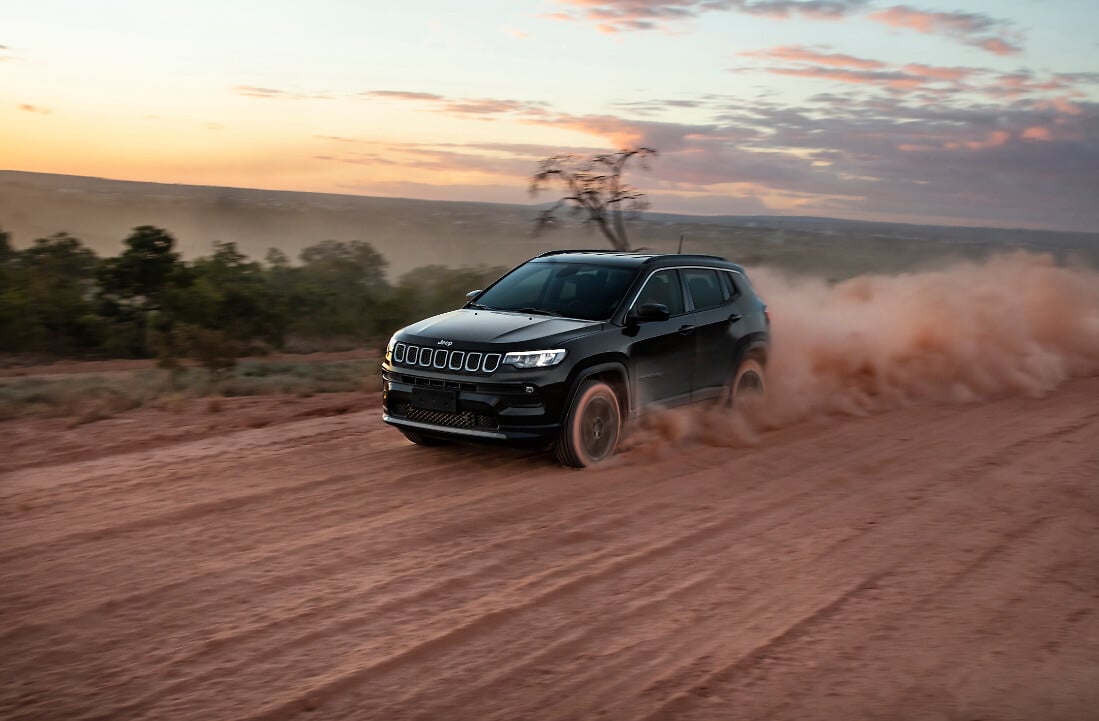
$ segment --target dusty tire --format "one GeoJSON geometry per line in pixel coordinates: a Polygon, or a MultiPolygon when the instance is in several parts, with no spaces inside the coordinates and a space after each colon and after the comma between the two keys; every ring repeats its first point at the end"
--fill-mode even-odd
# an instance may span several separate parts
{"type": "Polygon", "coordinates": [[[401,429],[401,433],[410,441],[414,444],[429,447],[446,445],[450,442],[444,439],[409,430],[401,429]]]}
{"type": "Polygon", "coordinates": [[[735,407],[738,403],[749,402],[761,398],[764,394],[766,386],[763,366],[759,361],[753,358],[746,358],[739,365],[731,380],[727,400],[729,405],[735,407]]]}
{"type": "Polygon", "coordinates": [[[580,468],[591,466],[613,455],[621,430],[621,414],[617,396],[610,386],[600,381],[587,381],[578,390],[563,424],[562,429],[554,445],[554,453],[558,462],[566,466],[580,468]]]}

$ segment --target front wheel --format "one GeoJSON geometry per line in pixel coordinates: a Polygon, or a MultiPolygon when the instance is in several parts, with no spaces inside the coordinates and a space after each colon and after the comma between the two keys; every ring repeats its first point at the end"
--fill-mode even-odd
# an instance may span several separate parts
{"type": "Polygon", "coordinates": [[[620,434],[621,416],[618,400],[614,391],[607,383],[592,380],[585,383],[581,386],[564,421],[563,427],[554,446],[555,457],[562,465],[579,468],[591,466],[605,459],[613,454],[620,434]]]}

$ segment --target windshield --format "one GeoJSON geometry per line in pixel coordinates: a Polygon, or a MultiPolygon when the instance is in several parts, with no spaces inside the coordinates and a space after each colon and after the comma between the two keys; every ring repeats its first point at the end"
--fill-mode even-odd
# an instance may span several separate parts
{"type": "Polygon", "coordinates": [[[591,265],[582,263],[532,262],[518,268],[482,294],[468,306],[485,309],[523,312],[592,320],[608,320],[622,300],[636,273],[636,269],[591,265]]]}

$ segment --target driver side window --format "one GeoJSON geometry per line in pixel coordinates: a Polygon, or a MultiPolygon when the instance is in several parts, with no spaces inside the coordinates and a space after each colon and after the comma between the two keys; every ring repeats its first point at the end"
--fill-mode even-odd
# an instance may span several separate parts
{"type": "Polygon", "coordinates": [[[681,284],[677,270],[671,269],[658,271],[649,278],[638,297],[635,307],[642,304],[651,303],[663,304],[668,307],[670,315],[675,316],[683,313],[685,309],[681,284]]]}

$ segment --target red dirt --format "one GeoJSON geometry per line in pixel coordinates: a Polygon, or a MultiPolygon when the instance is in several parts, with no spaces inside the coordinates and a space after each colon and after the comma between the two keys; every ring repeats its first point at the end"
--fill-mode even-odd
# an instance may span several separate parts
{"type": "MultiPolygon", "coordinates": [[[[153,359],[117,359],[93,361],[63,359],[48,363],[24,361],[18,356],[0,356],[0,378],[31,376],[74,375],[90,375],[157,368],[157,361],[153,359]]],[[[240,359],[264,362],[321,362],[359,360],[377,358],[379,352],[369,349],[358,349],[346,351],[307,353],[308,354],[274,353],[257,357],[240,359]]],[[[181,362],[185,365],[197,366],[198,364],[186,359],[181,362]]]]}
{"type": "Polygon", "coordinates": [[[964,404],[925,403],[859,417],[819,417],[755,436],[676,432],[675,422],[639,435],[606,467],[580,473],[555,467],[539,454],[469,447],[419,449],[380,422],[373,397],[243,400],[209,414],[201,401],[173,412],[145,409],[71,430],[59,419],[0,423],[0,719],[327,719],[1095,719],[1099,692],[1099,377],[1070,380],[1042,398],[1008,397],[964,404]]]}

